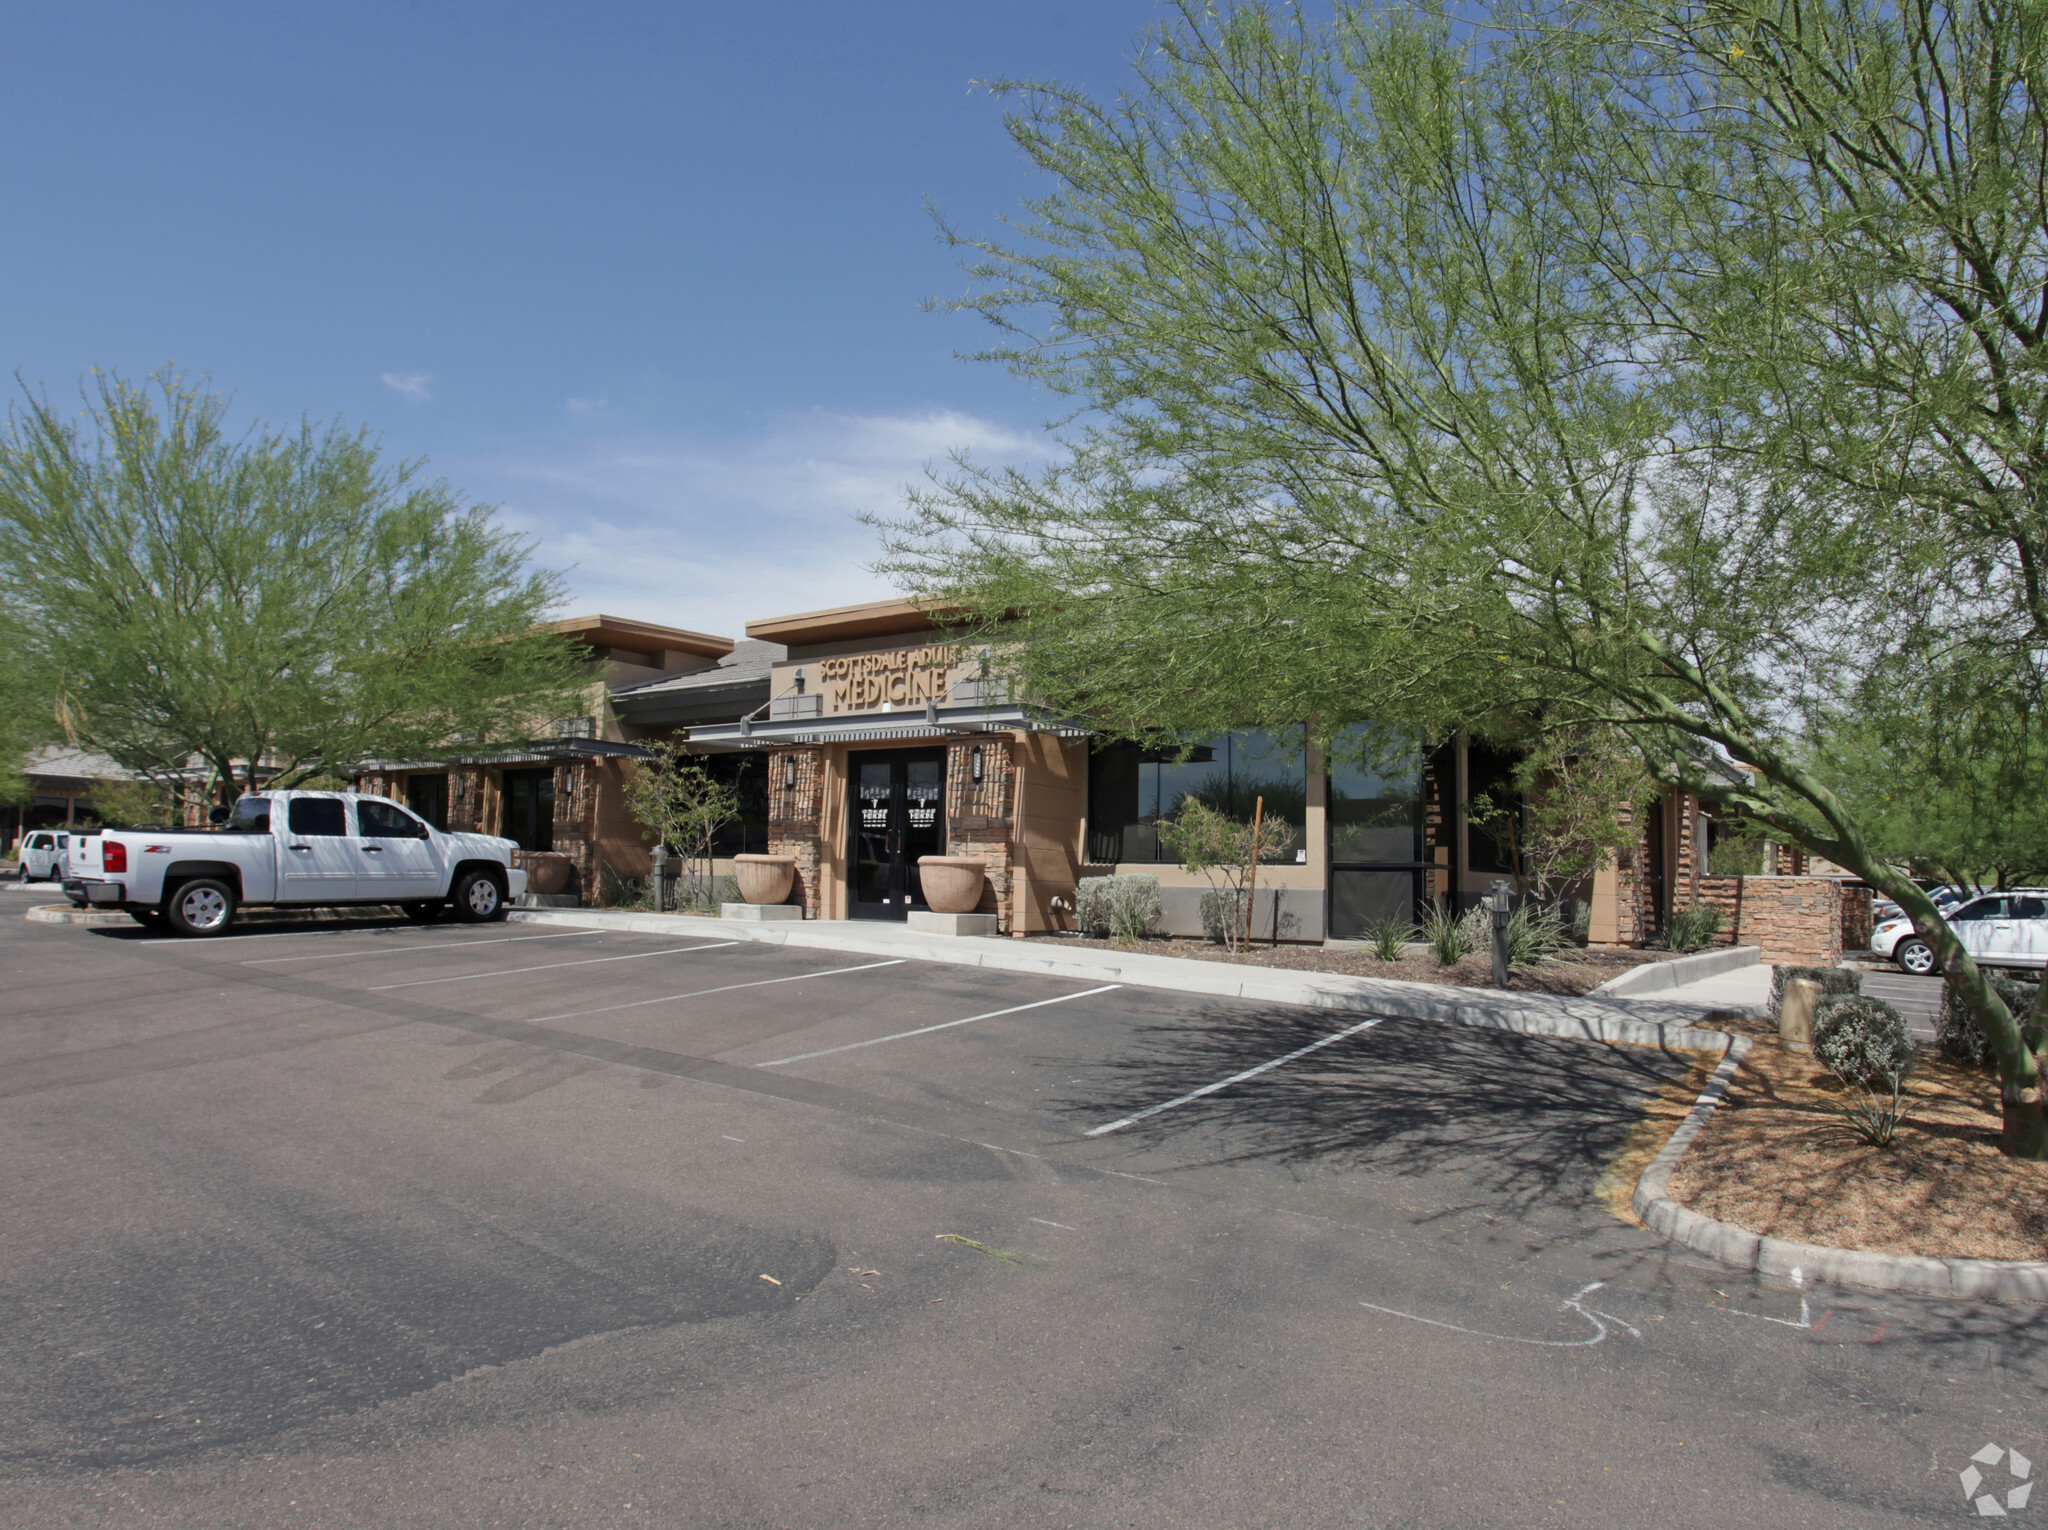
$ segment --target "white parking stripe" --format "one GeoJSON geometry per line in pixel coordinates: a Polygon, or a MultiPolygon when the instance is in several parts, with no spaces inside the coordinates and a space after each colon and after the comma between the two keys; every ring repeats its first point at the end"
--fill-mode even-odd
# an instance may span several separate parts
{"type": "Polygon", "coordinates": [[[376,992],[461,981],[493,978],[586,965],[623,961],[672,954],[679,954],[733,946],[741,943],[738,939],[706,944],[631,953],[603,958],[581,959],[567,962],[544,964],[515,969],[506,969],[371,986],[367,991],[376,992]]]}
{"type": "MultiPolygon", "coordinates": [[[[401,949],[407,952],[446,949],[523,941],[586,937],[603,933],[600,929],[570,931],[558,934],[488,939],[475,939],[426,945],[405,944],[401,949]]],[[[304,955],[241,961],[239,965],[263,965],[313,960],[337,959],[353,956],[390,954],[394,948],[386,946],[353,951],[312,953],[304,955]]]]}
{"type": "Polygon", "coordinates": [[[530,1018],[522,1023],[541,1024],[613,1012],[742,989],[864,971],[904,964],[909,959],[891,959],[857,966],[741,983],[584,1010],[530,1018]]]}
{"type": "Polygon", "coordinates": [[[1175,1099],[1151,1107],[1127,1117],[1089,1130],[1084,1135],[1088,1137],[1097,1137],[1126,1127],[1170,1109],[1175,1108],[1249,1079],[1380,1024],[1384,1016],[1360,1023],[1289,1053],[1200,1088],[1175,1099]]]}
{"type": "Polygon", "coordinates": [[[1092,989],[870,1039],[783,1058],[759,1064],[762,1068],[770,1068],[926,1034],[966,1024],[1047,1006],[1111,991],[1123,985],[1110,984],[1092,989]]]}

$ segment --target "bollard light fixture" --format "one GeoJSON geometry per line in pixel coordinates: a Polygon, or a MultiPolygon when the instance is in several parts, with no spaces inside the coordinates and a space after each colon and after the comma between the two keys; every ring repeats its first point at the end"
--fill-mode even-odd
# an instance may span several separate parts
{"type": "Polygon", "coordinates": [[[983,781],[984,773],[984,751],[982,746],[977,745],[972,748],[970,755],[970,772],[972,783],[979,784],[983,781]]]}

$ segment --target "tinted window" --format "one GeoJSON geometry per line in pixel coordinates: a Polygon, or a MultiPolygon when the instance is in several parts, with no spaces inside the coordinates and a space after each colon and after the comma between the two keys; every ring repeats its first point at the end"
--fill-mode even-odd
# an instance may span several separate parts
{"type": "Polygon", "coordinates": [[[288,827],[293,834],[310,837],[341,837],[347,834],[345,806],[341,800],[328,798],[296,798],[289,803],[288,827]]]}
{"type": "Polygon", "coordinates": [[[357,813],[362,837],[401,839],[423,839],[427,837],[426,829],[414,818],[392,805],[374,800],[362,800],[357,803],[357,813]]]}
{"type": "Polygon", "coordinates": [[[1295,828],[1294,846],[1301,847],[1306,805],[1305,755],[1300,743],[1259,730],[1243,730],[1191,746],[1185,753],[1142,750],[1130,745],[1106,744],[1092,751],[1090,761],[1088,858],[1095,862],[1160,862],[1172,860],[1160,844],[1157,824],[1192,797],[1241,822],[1249,823],[1261,797],[1266,821],[1280,820],[1295,828]]]}
{"type": "Polygon", "coordinates": [[[2022,896],[2013,900],[2011,917],[2022,919],[2040,919],[2048,916],[2048,901],[2040,897],[2022,896]]]}
{"type": "Polygon", "coordinates": [[[1955,912],[1951,917],[1952,922],[1970,922],[2006,918],[2007,899],[2000,897],[1988,897],[1973,901],[1955,912]]]}
{"type": "Polygon", "coordinates": [[[227,827],[230,832],[266,834],[270,832],[270,801],[265,798],[247,797],[237,801],[227,827]]]}
{"type": "MultiPolygon", "coordinates": [[[[1384,738],[1365,725],[1352,725],[1333,740],[1329,770],[1329,826],[1332,861],[1340,863],[1399,864],[1421,862],[1424,815],[1421,750],[1412,743],[1384,738]]],[[[1402,880],[1397,878],[1355,885],[1394,888],[1402,880]]]]}

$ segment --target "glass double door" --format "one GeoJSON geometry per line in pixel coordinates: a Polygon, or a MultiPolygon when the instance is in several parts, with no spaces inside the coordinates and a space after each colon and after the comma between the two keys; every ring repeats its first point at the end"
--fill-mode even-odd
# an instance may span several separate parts
{"type": "Polygon", "coordinates": [[[854,754],[850,761],[849,908],[853,918],[903,920],[911,910],[926,909],[917,868],[918,857],[945,853],[944,787],[945,755],[943,748],[854,754]]]}

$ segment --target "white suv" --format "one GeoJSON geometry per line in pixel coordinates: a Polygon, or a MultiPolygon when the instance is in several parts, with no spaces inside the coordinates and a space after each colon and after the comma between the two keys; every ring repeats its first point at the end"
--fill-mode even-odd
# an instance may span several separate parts
{"type": "Polygon", "coordinates": [[[51,830],[31,831],[23,840],[19,854],[19,877],[21,881],[40,880],[60,880],[64,874],[68,834],[51,830]]]}
{"type": "MultiPolygon", "coordinates": [[[[2041,969],[2048,966],[2048,890],[2020,889],[1978,896],[1959,905],[1945,917],[1964,948],[1981,967],[2041,969]]],[[[1926,975],[1939,971],[1934,950],[1906,918],[1887,921],[1872,934],[1873,953],[1890,958],[1909,974],[1926,975]]]]}

